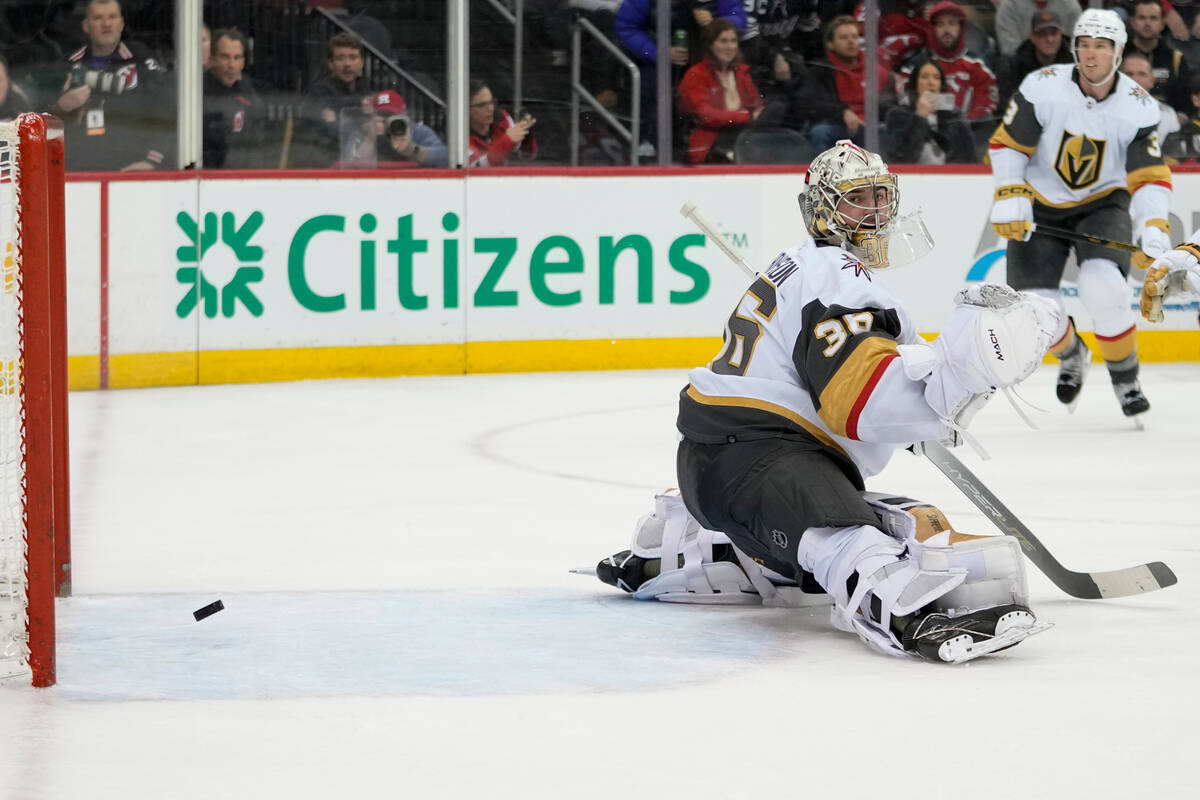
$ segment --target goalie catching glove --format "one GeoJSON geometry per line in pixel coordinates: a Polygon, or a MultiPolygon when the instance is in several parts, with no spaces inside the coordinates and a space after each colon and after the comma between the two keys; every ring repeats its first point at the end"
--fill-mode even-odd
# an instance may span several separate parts
{"type": "Polygon", "coordinates": [[[1161,322],[1163,318],[1161,302],[1171,295],[1192,291],[1200,294],[1200,245],[1189,242],[1164,253],[1155,260],[1147,272],[1142,288],[1139,305],[1142,316],[1153,322],[1161,322]]]}
{"type": "Polygon", "coordinates": [[[1006,286],[983,284],[960,290],[955,297],[956,306],[939,337],[929,344],[900,345],[898,349],[906,374],[912,380],[926,380],[925,401],[952,428],[965,428],[994,390],[1010,387],[1031,374],[1046,354],[1059,324],[1059,312],[1053,304],[1036,295],[1021,293],[1006,286]]]}

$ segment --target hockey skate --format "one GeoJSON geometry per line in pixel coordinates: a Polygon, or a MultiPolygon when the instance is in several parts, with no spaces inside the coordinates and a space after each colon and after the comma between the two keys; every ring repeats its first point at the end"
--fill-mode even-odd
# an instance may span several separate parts
{"type": "Polygon", "coordinates": [[[624,550],[600,561],[596,567],[596,575],[603,582],[632,594],[646,581],[658,575],[661,570],[661,558],[649,559],[634,555],[630,550],[624,550]]]}
{"type": "Polygon", "coordinates": [[[1091,360],[1091,353],[1082,339],[1075,333],[1075,343],[1071,351],[1060,356],[1060,368],[1056,388],[1056,393],[1059,401],[1066,405],[1069,412],[1073,412],[1078,402],[1079,395],[1091,360]]]}
{"type": "Polygon", "coordinates": [[[1113,388],[1125,416],[1130,417],[1146,412],[1150,407],[1149,401],[1142,392],[1138,379],[1134,378],[1133,380],[1113,384],[1113,388]]]}
{"type": "Polygon", "coordinates": [[[954,616],[938,610],[918,613],[908,620],[900,633],[904,648],[928,660],[949,663],[961,663],[1011,647],[1023,640],[1052,627],[1052,623],[1038,623],[1033,613],[1025,605],[1007,604],[954,616]]]}

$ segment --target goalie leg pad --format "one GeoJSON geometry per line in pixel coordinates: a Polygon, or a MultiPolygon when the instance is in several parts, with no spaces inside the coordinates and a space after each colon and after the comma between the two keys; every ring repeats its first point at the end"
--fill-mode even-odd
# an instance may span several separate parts
{"type": "Polygon", "coordinates": [[[837,629],[855,633],[868,645],[890,655],[903,656],[907,654],[891,625],[892,617],[914,613],[963,583],[965,572],[960,570],[935,571],[924,569],[917,560],[907,555],[905,544],[876,528],[867,526],[811,528],[805,531],[798,546],[798,561],[803,568],[813,573],[817,581],[835,599],[830,621],[837,629]]]}
{"type": "Polygon", "coordinates": [[[970,535],[955,531],[943,513],[934,506],[907,498],[890,496],[875,492],[865,492],[864,498],[880,517],[882,527],[888,534],[905,543],[909,553],[918,560],[922,569],[937,572],[948,571],[965,573],[964,583],[934,601],[933,607],[954,615],[1006,604],[1028,605],[1027,580],[1019,541],[1008,535],[970,535]]]}
{"type": "Polygon", "coordinates": [[[704,528],[687,510],[677,490],[670,490],[655,496],[655,510],[637,520],[630,553],[644,560],[659,560],[661,573],[638,585],[631,593],[635,599],[667,602],[724,605],[763,605],[797,607],[828,604],[829,600],[826,595],[804,590],[793,581],[759,564],[735,547],[726,534],[704,528]]]}

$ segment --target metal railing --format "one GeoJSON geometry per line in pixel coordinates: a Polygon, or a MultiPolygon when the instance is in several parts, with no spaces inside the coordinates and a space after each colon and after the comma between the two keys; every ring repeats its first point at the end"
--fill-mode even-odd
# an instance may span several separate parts
{"type": "Polygon", "coordinates": [[[415,122],[422,122],[444,137],[446,133],[447,109],[445,100],[437,96],[418,79],[368,42],[364,41],[354,30],[324,8],[316,7],[310,13],[310,35],[315,32],[326,41],[335,33],[347,33],[355,36],[362,44],[366,53],[363,75],[368,87],[379,90],[394,89],[404,97],[410,118],[415,122]]]}
{"type": "Polygon", "coordinates": [[[513,25],[514,31],[513,73],[513,113],[515,117],[520,118],[523,99],[523,50],[524,28],[524,0],[512,0],[514,8],[510,9],[500,0],[486,0],[506,21],[513,25]]]}
{"type": "Polygon", "coordinates": [[[572,24],[571,87],[571,127],[570,138],[571,166],[578,166],[580,143],[580,98],[586,101],[592,108],[619,136],[630,144],[630,165],[638,164],[638,154],[640,125],[641,77],[638,67],[624,52],[587,19],[576,17],[572,24]],[[612,54],[629,71],[631,80],[631,121],[628,129],[581,84],[582,32],[587,33],[612,54]]]}

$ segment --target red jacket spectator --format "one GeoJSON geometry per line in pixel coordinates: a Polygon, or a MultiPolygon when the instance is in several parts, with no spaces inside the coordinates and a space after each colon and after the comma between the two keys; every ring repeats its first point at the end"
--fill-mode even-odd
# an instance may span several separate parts
{"type": "Polygon", "coordinates": [[[691,164],[704,162],[721,129],[731,126],[745,126],[752,121],[756,110],[762,108],[763,103],[758,91],[750,76],[750,67],[743,63],[732,64],[737,92],[742,107],[737,110],[727,110],[725,87],[719,80],[716,66],[711,57],[706,57],[688,69],[681,80],[679,87],[681,112],[694,118],[695,126],[690,135],[688,145],[688,160],[691,164]]]}
{"type": "Polygon", "coordinates": [[[472,130],[469,141],[469,163],[471,167],[500,166],[505,162],[513,150],[518,150],[518,155],[525,160],[531,160],[537,156],[537,141],[531,136],[527,137],[518,145],[505,133],[515,122],[509,113],[502,110],[497,114],[497,118],[486,137],[472,130]]]}
{"type": "Polygon", "coordinates": [[[942,0],[929,7],[926,12],[927,17],[936,29],[937,18],[941,15],[952,15],[960,21],[958,38],[948,46],[939,40],[936,31],[930,38],[930,48],[934,58],[941,67],[945,76],[945,89],[954,95],[956,107],[970,120],[978,119],[994,114],[998,101],[998,90],[996,77],[981,60],[966,55],[965,27],[967,18],[964,10],[952,0],[942,0]]]}
{"type": "MultiPolygon", "coordinates": [[[[881,4],[881,15],[878,26],[879,62],[889,69],[895,69],[924,48],[932,36],[932,26],[922,12],[923,3],[919,0],[885,0],[881,4]]],[[[858,24],[861,33],[865,35],[865,2],[860,2],[855,8],[853,16],[858,24]]]]}
{"type": "Polygon", "coordinates": [[[525,114],[520,121],[516,121],[505,111],[496,109],[496,104],[490,88],[482,81],[472,80],[469,85],[469,99],[468,120],[470,132],[469,145],[469,167],[501,166],[515,149],[522,160],[531,160],[537,156],[537,142],[528,130],[536,123],[532,116],[525,114]]]}

